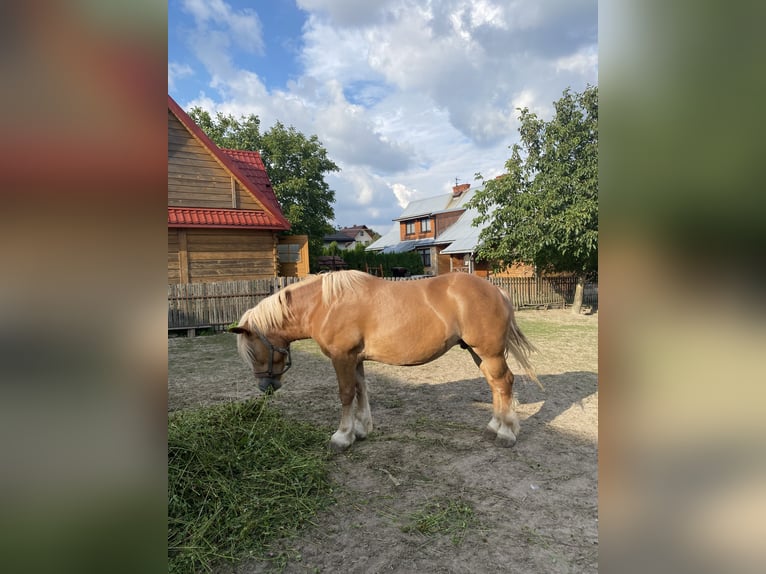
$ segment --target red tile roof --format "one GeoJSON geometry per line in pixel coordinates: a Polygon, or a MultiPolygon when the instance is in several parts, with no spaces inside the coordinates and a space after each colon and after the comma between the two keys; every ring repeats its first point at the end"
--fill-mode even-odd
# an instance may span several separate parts
{"type": "Polygon", "coordinates": [[[222,152],[229,157],[233,164],[239,168],[242,173],[260,189],[264,191],[264,195],[269,202],[267,204],[277,209],[281,215],[281,208],[275,195],[260,154],[256,151],[235,150],[223,148],[220,148],[222,152]]]}
{"type": "MultiPolygon", "coordinates": [[[[252,221],[264,221],[268,219],[270,227],[265,227],[260,223],[253,224],[263,228],[288,230],[291,226],[284,216],[270,183],[262,161],[258,152],[222,149],[215,144],[168,94],[168,108],[196,139],[239,181],[241,185],[257,199],[271,213],[248,210],[181,208],[183,211],[206,212],[234,212],[244,214],[250,213],[252,221]]],[[[221,225],[211,223],[202,225],[218,227],[236,227],[241,228],[248,226],[238,223],[221,225]]],[[[169,225],[171,220],[171,211],[179,208],[169,208],[169,225]]],[[[183,226],[179,222],[176,226],[183,226]]]]}
{"type": "Polygon", "coordinates": [[[284,228],[281,222],[265,211],[235,209],[168,207],[168,227],[227,228],[250,229],[265,229],[276,230],[284,228]]]}

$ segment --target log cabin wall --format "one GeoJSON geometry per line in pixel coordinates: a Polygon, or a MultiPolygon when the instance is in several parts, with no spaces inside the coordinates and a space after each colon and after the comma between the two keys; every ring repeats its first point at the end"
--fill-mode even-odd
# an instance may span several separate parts
{"type": "Polygon", "coordinates": [[[168,111],[168,205],[182,207],[221,208],[234,208],[263,210],[264,206],[249,193],[243,189],[239,181],[220,165],[213,155],[198,141],[190,133],[170,111],[168,111]]]}
{"type": "Polygon", "coordinates": [[[181,283],[180,272],[179,249],[179,228],[168,228],[168,283],[181,283]]]}
{"type": "Polygon", "coordinates": [[[276,277],[277,240],[276,233],[264,231],[221,229],[168,228],[168,283],[182,283],[261,279],[276,277]]]}

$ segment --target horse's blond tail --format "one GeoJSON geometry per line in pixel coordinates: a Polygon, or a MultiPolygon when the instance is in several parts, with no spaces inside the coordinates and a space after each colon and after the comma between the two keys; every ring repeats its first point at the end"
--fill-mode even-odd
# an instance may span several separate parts
{"type": "Polygon", "coordinates": [[[538,350],[528,340],[518,327],[512,315],[511,314],[506,342],[506,356],[510,353],[523,368],[528,376],[534,381],[544,390],[544,388],[537,376],[534,368],[529,360],[529,355],[538,350]]]}
{"type": "Polygon", "coordinates": [[[538,351],[536,347],[527,339],[518,326],[515,321],[513,305],[506,291],[500,290],[509,306],[509,319],[506,340],[506,357],[510,353],[523,368],[528,376],[544,391],[544,387],[538,378],[534,368],[529,359],[530,354],[538,351]]]}

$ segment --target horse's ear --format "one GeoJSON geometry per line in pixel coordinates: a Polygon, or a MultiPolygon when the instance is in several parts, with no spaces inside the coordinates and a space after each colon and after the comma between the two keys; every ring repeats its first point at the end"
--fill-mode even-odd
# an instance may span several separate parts
{"type": "Polygon", "coordinates": [[[237,326],[228,329],[229,332],[239,334],[244,334],[249,335],[251,334],[249,330],[243,327],[237,326]]]}

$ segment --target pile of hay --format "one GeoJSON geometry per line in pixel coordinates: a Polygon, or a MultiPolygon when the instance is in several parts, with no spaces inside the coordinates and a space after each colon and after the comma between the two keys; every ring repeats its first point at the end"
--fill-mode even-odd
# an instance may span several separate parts
{"type": "Polygon", "coordinates": [[[218,561],[232,561],[248,556],[263,556],[270,542],[293,534],[332,499],[328,471],[327,433],[305,424],[285,420],[268,402],[267,397],[240,403],[232,403],[171,414],[168,423],[168,550],[169,572],[193,572],[210,569],[218,561]]]}

